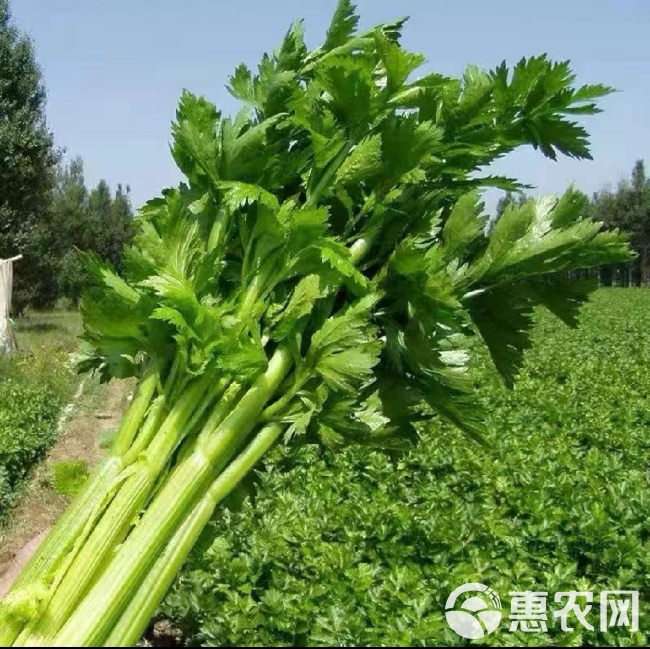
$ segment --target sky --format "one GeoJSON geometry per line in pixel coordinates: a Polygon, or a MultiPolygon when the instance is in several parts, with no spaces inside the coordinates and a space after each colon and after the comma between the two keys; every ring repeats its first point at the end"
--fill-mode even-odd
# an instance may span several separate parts
{"type": "MultiPolygon", "coordinates": [[[[277,48],[293,19],[305,18],[307,44],[313,48],[321,43],[337,0],[239,0],[113,0],[109,2],[83,0],[12,0],[14,23],[32,36],[48,93],[47,119],[58,146],[65,147],[67,157],[82,156],[87,183],[93,185],[103,178],[114,188],[120,183],[129,185],[135,208],[181,179],[169,152],[170,129],[179,95],[184,88],[207,97],[226,113],[234,112],[237,105],[225,88],[229,76],[241,61],[255,68],[263,53],[277,48]]],[[[510,174],[536,187],[532,194],[562,192],[572,181],[587,194],[617,183],[629,174],[636,159],[650,159],[650,0],[545,0],[538,2],[515,0],[357,0],[362,29],[403,16],[411,17],[404,31],[403,45],[428,57],[422,72],[434,71],[458,76],[469,62],[491,70],[503,60],[514,65],[521,57],[545,53],[555,60],[570,60],[579,84],[601,82],[619,90],[602,101],[603,113],[584,120],[591,137],[593,161],[560,160],[554,163],[533,150],[517,151],[493,167],[493,172],[510,174]]],[[[492,207],[499,194],[487,196],[492,207]]]]}

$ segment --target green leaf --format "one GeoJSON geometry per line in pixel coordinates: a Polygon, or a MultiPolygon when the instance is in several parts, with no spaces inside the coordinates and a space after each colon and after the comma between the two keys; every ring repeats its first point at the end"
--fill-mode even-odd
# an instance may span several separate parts
{"type": "Polygon", "coordinates": [[[463,259],[471,253],[473,245],[477,239],[481,238],[485,229],[487,217],[482,214],[483,204],[478,203],[478,198],[476,194],[471,193],[463,196],[457,201],[445,223],[443,230],[444,252],[451,258],[463,259]]]}
{"type": "Polygon", "coordinates": [[[496,288],[474,296],[468,302],[470,315],[489,351],[495,366],[503,378],[508,387],[512,387],[523,362],[523,351],[531,347],[530,332],[533,322],[533,303],[528,295],[510,286],[496,288]]]}
{"type": "Polygon", "coordinates": [[[423,55],[410,53],[401,48],[398,43],[392,41],[380,30],[376,30],[375,37],[378,51],[386,73],[386,89],[390,95],[400,90],[411,74],[415,70],[426,60],[423,55]]]}
{"type": "Polygon", "coordinates": [[[227,89],[232,96],[246,103],[261,109],[262,105],[261,98],[259,94],[251,72],[246,65],[242,63],[236,69],[234,74],[230,77],[227,89]]]}
{"type": "Polygon", "coordinates": [[[354,34],[358,24],[359,17],[356,13],[355,5],[349,0],[339,0],[337,7],[330,25],[327,31],[325,42],[323,46],[323,51],[329,51],[342,45],[354,34]]]}
{"type": "Polygon", "coordinates": [[[79,254],[85,266],[92,278],[107,289],[128,302],[135,304],[140,300],[140,293],[108,267],[96,254],[80,251],[79,254]]]}
{"type": "Polygon", "coordinates": [[[201,183],[203,178],[207,178],[214,182],[218,181],[217,171],[219,167],[220,153],[216,138],[216,131],[220,116],[214,105],[203,98],[184,90],[182,94],[176,116],[177,120],[172,127],[174,141],[172,147],[172,153],[178,166],[188,177],[197,183],[201,183]]]}
{"type": "Polygon", "coordinates": [[[327,353],[335,353],[350,348],[355,348],[367,342],[373,336],[375,329],[370,320],[371,309],[379,302],[380,295],[370,293],[350,305],[340,313],[328,318],[317,332],[313,336],[311,343],[310,356],[317,358],[327,353]]]}
{"type": "Polygon", "coordinates": [[[220,190],[224,191],[224,203],[233,211],[257,202],[276,212],[279,210],[279,203],[275,195],[269,192],[259,185],[235,181],[220,182],[217,186],[220,190]]]}
{"type": "Polygon", "coordinates": [[[311,314],[317,300],[325,295],[329,287],[325,284],[320,276],[313,274],[301,279],[296,286],[287,305],[279,316],[279,322],[276,326],[272,336],[276,340],[280,341],[288,337],[297,327],[300,321],[306,316],[311,314]]]}
{"type": "Polygon", "coordinates": [[[377,341],[356,349],[348,349],[338,352],[326,354],[319,361],[316,366],[316,371],[320,374],[331,389],[341,392],[353,392],[358,389],[361,384],[371,376],[372,369],[379,361],[379,353],[381,349],[381,343],[377,341]]]}
{"type": "Polygon", "coordinates": [[[337,171],[334,182],[344,185],[355,185],[369,179],[380,171],[382,167],[382,160],[381,137],[378,135],[372,135],[361,140],[358,145],[354,146],[337,171]]]}
{"type": "Polygon", "coordinates": [[[191,284],[186,278],[167,272],[162,272],[158,275],[149,277],[141,282],[141,286],[150,289],[169,306],[179,311],[190,322],[194,321],[198,313],[200,306],[195,293],[191,284]]]}
{"type": "Polygon", "coordinates": [[[343,245],[331,239],[325,239],[318,243],[321,260],[328,265],[339,274],[346,285],[357,294],[361,294],[365,293],[368,287],[368,280],[357,270],[352,261],[349,249],[343,245]]]}
{"type": "Polygon", "coordinates": [[[570,327],[577,327],[580,312],[583,305],[589,298],[590,294],[598,288],[598,278],[588,279],[572,279],[565,276],[559,275],[557,276],[532,278],[528,283],[532,298],[535,302],[543,305],[557,317],[570,327]]]}
{"type": "Polygon", "coordinates": [[[304,42],[304,21],[298,20],[292,24],[285,37],[281,46],[275,56],[279,68],[283,70],[288,70],[297,71],[301,68],[308,53],[307,47],[304,42]]]}

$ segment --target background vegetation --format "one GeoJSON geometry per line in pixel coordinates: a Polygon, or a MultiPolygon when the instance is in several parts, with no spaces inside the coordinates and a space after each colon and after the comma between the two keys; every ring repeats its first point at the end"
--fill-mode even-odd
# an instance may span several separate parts
{"type": "Polygon", "coordinates": [[[80,328],[80,318],[77,313],[54,312],[45,314],[34,313],[18,322],[17,333],[20,352],[12,358],[0,358],[0,522],[15,501],[21,483],[28,474],[33,465],[43,458],[47,449],[56,440],[57,424],[63,405],[69,401],[78,380],[70,364],[69,355],[76,347],[80,328]]]}
{"type": "Polygon", "coordinates": [[[114,195],[104,180],[91,190],[86,187],[81,158],[75,158],[66,165],[62,150],[57,150],[46,122],[46,92],[41,72],[36,61],[34,43],[12,23],[8,0],[0,0],[0,161],[0,259],[23,253],[24,259],[15,272],[13,305],[15,314],[20,314],[28,307],[40,309],[52,307],[60,297],[66,297],[75,303],[85,282],[76,250],[92,251],[115,263],[119,260],[123,246],[129,241],[132,216],[128,187],[118,187],[114,195]]]}

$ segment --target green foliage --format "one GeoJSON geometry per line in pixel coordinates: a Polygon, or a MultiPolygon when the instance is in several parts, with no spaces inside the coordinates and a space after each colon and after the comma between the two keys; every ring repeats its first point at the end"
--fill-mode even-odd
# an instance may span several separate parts
{"type": "Polygon", "coordinates": [[[79,379],[74,374],[69,354],[75,350],[78,344],[77,339],[81,329],[80,317],[76,312],[56,311],[47,312],[32,312],[16,320],[16,334],[18,341],[18,352],[12,356],[0,358],[0,382],[6,379],[12,379],[18,382],[35,382],[49,389],[64,401],[73,394],[79,379]]]}
{"type": "Polygon", "coordinates": [[[20,351],[8,358],[0,358],[0,520],[15,500],[20,484],[34,465],[43,458],[46,450],[56,439],[56,426],[63,405],[68,402],[74,391],[77,380],[68,361],[68,354],[75,346],[75,338],[78,334],[80,326],[78,314],[59,312],[45,314],[34,314],[17,320],[15,327],[20,351]]]}
{"type": "MultiPolygon", "coordinates": [[[[516,180],[484,176],[484,167],[520,146],[531,145],[549,156],[589,157],[586,131],[571,116],[599,112],[593,101],[609,91],[601,85],[576,88],[568,63],[554,63],[544,56],[521,60],[511,71],[504,63],[491,72],[470,67],[460,80],[434,75],[414,78],[425,57],[400,47],[402,20],[357,34],[358,19],[352,2],[341,0],[323,45],[310,52],[304,44],[301,24],[295,22],[274,54],[264,56],[256,73],[240,65],[230,82],[230,92],[244,104],[235,117],[226,117],[204,98],[183,91],[173,127],[172,155],[187,181],[148,202],[141,210],[122,270],[117,272],[94,252],[83,256],[92,284],[81,301],[84,346],[79,369],[98,372],[102,380],[133,376],[141,379],[138,394],[115,438],[107,479],[46,541],[47,557],[29,567],[20,589],[26,594],[46,569],[54,577],[41,616],[17,620],[11,601],[0,612],[0,642],[70,646],[134,643],[216,504],[229,495],[275,441],[400,449],[416,440],[421,422],[438,415],[479,440],[487,431],[486,410],[469,370],[472,354],[484,343],[508,385],[521,366],[532,323],[528,313],[540,304],[570,323],[592,287],[562,282],[566,271],[629,260],[625,238],[586,218],[571,197],[539,199],[506,212],[489,232],[478,190],[490,186],[518,189],[516,180]],[[508,327],[488,327],[486,314],[497,307],[507,315],[508,327]]],[[[92,204],[107,205],[106,191],[99,189],[92,204]]]]}
{"type": "Polygon", "coordinates": [[[354,5],[340,1],[322,47],[307,51],[300,22],[292,25],[279,49],[263,58],[256,73],[240,65],[230,81],[230,92],[245,105],[230,119],[204,98],[183,91],[173,129],[172,155],[189,182],[168,190],[143,208],[120,280],[91,260],[88,266],[96,284],[83,300],[88,356],[80,368],[99,370],[103,379],[136,375],[151,360],[163,368],[182,360],[180,371],[194,376],[218,370],[245,384],[261,373],[273,350],[264,340],[291,345],[295,362],[295,397],[280,420],[292,426],[299,418],[306,433],[293,439],[355,439],[340,417],[322,421],[348,392],[360,397],[346,402],[349,410],[362,414],[368,396],[379,391],[391,413],[375,440],[411,436],[415,419],[436,411],[476,437],[482,434],[481,416],[467,373],[463,336],[475,330],[484,338],[498,370],[511,385],[528,342],[529,311],[540,303],[569,321],[593,287],[568,285],[558,279],[563,272],[630,258],[623,237],[608,238],[566,197],[540,199],[509,208],[489,232],[476,188],[495,185],[518,189],[517,182],[480,175],[486,164],[524,144],[532,145],[554,160],[558,153],[579,158],[589,157],[585,130],[572,117],[599,112],[593,101],[609,91],[600,85],[577,88],[567,62],[555,63],[543,56],[523,59],[510,71],[504,63],[491,72],[469,67],[460,80],[433,75],[412,79],[425,58],[400,47],[401,21],[358,34],[354,5]],[[329,315],[376,294],[377,298],[365,315],[371,354],[359,349],[356,338],[341,340],[320,365],[311,362],[329,315]],[[323,379],[328,392],[317,396],[310,372],[323,379]],[[392,382],[409,393],[398,398],[381,387],[392,382]],[[496,304],[503,317],[498,327],[490,318],[496,304]],[[362,245],[358,260],[353,245],[362,245]]]}
{"type": "Polygon", "coordinates": [[[72,461],[60,462],[53,464],[52,469],[52,483],[55,490],[61,495],[68,497],[72,497],[78,494],[88,479],[89,473],[88,467],[86,462],[81,460],[70,460],[72,461]]]}
{"type": "Polygon", "coordinates": [[[55,288],[51,280],[52,266],[47,238],[43,230],[48,220],[49,205],[57,155],[53,146],[53,138],[46,125],[45,107],[46,97],[40,70],[35,60],[33,44],[27,35],[20,33],[11,20],[8,0],[1,0],[0,8],[0,161],[0,258],[12,257],[20,252],[25,256],[19,271],[15,273],[14,292],[14,309],[19,314],[28,303],[40,307],[51,304],[55,298],[55,288]]]}
{"type": "Polygon", "coordinates": [[[44,457],[45,450],[53,443],[56,437],[56,425],[60,409],[63,404],[57,395],[48,386],[22,382],[11,379],[0,380],[0,516],[6,512],[13,502],[18,484],[24,479],[33,465],[44,457]]]}
{"type": "Polygon", "coordinates": [[[46,95],[41,73],[36,61],[32,41],[12,24],[8,0],[1,0],[0,6],[0,158],[3,162],[0,168],[0,259],[23,253],[24,259],[15,268],[13,306],[15,315],[22,314],[27,307],[38,309],[51,308],[62,295],[76,302],[86,284],[83,272],[73,248],[96,252],[116,266],[120,266],[123,248],[130,239],[132,215],[127,188],[119,186],[113,198],[104,180],[90,193],[83,184],[83,168],[79,159],[73,160],[68,167],[59,165],[61,154],[54,149],[52,135],[47,127],[45,113],[46,95]]]}
{"type": "MultiPolygon", "coordinates": [[[[444,646],[465,644],[444,622],[444,604],[449,593],[462,583],[479,580],[499,592],[505,611],[499,632],[486,640],[491,646],[647,646],[650,560],[647,513],[650,491],[646,474],[650,453],[647,395],[650,388],[650,295],[641,290],[604,289],[584,308],[577,331],[556,322],[547,313],[536,311],[533,343],[514,391],[508,391],[493,377],[486,354],[471,375],[488,418],[486,448],[469,442],[449,427],[426,423],[421,445],[394,462],[366,449],[352,448],[336,454],[309,449],[279,450],[260,475],[256,496],[234,511],[220,510],[165,601],[160,613],[184,631],[187,644],[195,646],[444,646]],[[552,617],[554,592],[565,590],[595,590],[595,595],[605,589],[639,589],[641,633],[633,637],[623,628],[606,635],[577,627],[574,633],[564,633],[552,617]],[[511,634],[508,630],[509,591],[536,590],[549,591],[549,634],[511,634]]],[[[598,629],[599,609],[596,602],[588,620],[598,629]]]]}
{"type": "Polygon", "coordinates": [[[101,180],[94,189],[90,190],[86,187],[83,171],[83,161],[76,157],[68,165],[59,167],[52,203],[52,213],[48,231],[55,265],[54,274],[59,296],[67,298],[75,306],[91,281],[79,252],[94,253],[117,269],[121,269],[124,248],[131,241],[133,216],[129,196],[129,188],[119,185],[114,196],[105,181],[101,180]]]}

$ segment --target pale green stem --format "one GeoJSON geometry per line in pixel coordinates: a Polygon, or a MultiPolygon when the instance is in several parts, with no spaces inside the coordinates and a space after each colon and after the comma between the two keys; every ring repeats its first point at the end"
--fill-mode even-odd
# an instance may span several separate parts
{"type": "Polygon", "coordinates": [[[125,468],[133,463],[139,455],[147,446],[160,428],[169,411],[164,394],[160,395],[153,400],[147,419],[143,424],[132,446],[122,457],[122,463],[125,468]]]}
{"type": "Polygon", "coordinates": [[[150,405],[158,383],[158,375],[154,365],[152,364],[147,371],[139,384],[135,395],[129,407],[122,420],[111,449],[112,456],[120,457],[126,452],[131,445],[150,405]]]}
{"type": "Polygon", "coordinates": [[[125,537],[133,521],[146,502],[162,469],[180,441],[187,432],[187,424],[194,416],[203,399],[208,377],[203,381],[199,381],[185,391],[166,420],[150,447],[138,460],[142,470],[131,470],[132,474],[118,490],[102,516],[63,577],[47,608],[47,614],[39,620],[35,620],[20,636],[18,642],[31,642],[34,636],[46,637],[57,632],[86,592],[87,588],[105,563],[105,559],[125,537]]]}
{"type": "Polygon", "coordinates": [[[243,389],[241,383],[233,382],[225,392],[222,398],[213,410],[209,418],[203,427],[198,437],[198,443],[200,444],[211,436],[217,428],[225,419],[234,407],[240,396],[243,389]]]}
{"type": "MultiPolygon", "coordinates": [[[[122,469],[122,459],[115,453],[125,444],[134,437],[150,405],[157,383],[157,376],[152,365],[145,374],[122,420],[113,448],[113,456],[103,462],[86,484],[71,506],[62,515],[14,582],[6,597],[11,599],[12,594],[22,589],[27,590],[32,586],[48,586],[57,568],[66,557],[86,525],[89,516],[122,469]]],[[[14,642],[24,627],[24,623],[13,619],[10,606],[0,610],[0,646],[6,646],[14,642]]]]}
{"type": "Polygon", "coordinates": [[[165,399],[170,403],[174,394],[179,384],[177,380],[181,366],[181,358],[180,354],[175,354],[169,373],[165,382],[164,393],[165,399]]]}
{"type": "Polygon", "coordinates": [[[264,288],[266,277],[263,273],[260,272],[255,275],[244,295],[238,314],[239,318],[243,324],[247,324],[252,315],[256,303],[260,295],[264,288]]]}
{"type": "Polygon", "coordinates": [[[175,460],[176,464],[180,464],[192,454],[200,440],[215,431],[235,405],[240,395],[242,388],[241,384],[237,383],[232,383],[227,389],[212,412],[198,436],[186,438],[179,450],[175,460]]]}
{"type": "Polygon", "coordinates": [[[218,210],[218,211],[209,236],[207,249],[210,253],[223,244],[228,228],[229,217],[227,212],[222,208],[218,210]]]}
{"type": "Polygon", "coordinates": [[[265,373],[260,376],[208,441],[177,467],[148,507],[138,524],[116,552],[114,558],[95,582],[86,596],[67,619],[58,633],[49,641],[49,635],[31,637],[29,642],[36,643],[46,641],[49,646],[96,646],[111,630],[128,603],[131,592],[136,590],[152,564],[171,538],[183,519],[195,504],[200,489],[206,487],[212,476],[228,462],[238,444],[253,428],[260,413],[289,370],[292,359],[289,349],[280,347],[273,356],[265,373]]]}
{"type": "Polygon", "coordinates": [[[356,240],[350,248],[350,252],[353,264],[359,263],[369,250],[372,244],[372,240],[369,236],[367,237],[362,237],[356,240]]]}
{"type": "Polygon", "coordinates": [[[25,621],[16,618],[9,603],[14,595],[22,591],[26,592],[40,585],[47,587],[52,578],[52,574],[57,566],[63,561],[83,529],[90,512],[119,473],[121,465],[117,458],[109,458],[86,484],[81,494],[57,522],[48,534],[5,596],[0,606],[0,646],[11,646],[25,627],[25,621]]]}
{"type": "Polygon", "coordinates": [[[216,507],[239,483],[266,453],[281,435],[283,427],[276,423],[267,426],[255,436],[246,448],[217,478],[173,537],[133,596],[120,620],[114,625],[113,630],[102,644],[109,647],[128,647],[136,644],[144,632],[149,622],[200,535],[212,516],[216,507]]]}

